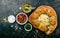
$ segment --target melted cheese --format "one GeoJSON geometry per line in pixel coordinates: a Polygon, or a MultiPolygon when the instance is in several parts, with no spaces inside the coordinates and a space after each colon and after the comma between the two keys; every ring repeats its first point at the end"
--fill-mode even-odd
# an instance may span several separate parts
{"type": "Polygon", "coordinates": [[[46,26],[50,25],[49,18],[49,16],[45,14],[41,14],[38,19],[40,22],[40,26],[45,25],[46,26]]]}

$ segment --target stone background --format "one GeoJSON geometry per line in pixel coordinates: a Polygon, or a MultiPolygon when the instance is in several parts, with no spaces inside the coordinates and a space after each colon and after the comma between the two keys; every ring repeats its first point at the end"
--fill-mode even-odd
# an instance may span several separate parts
{"type": "MultiPolygon", "coordinates": [[[[60,0],[0,0],[0,38],[60,38],[60,23],[59,25],[60,21],[60,0]],[[12,24],[6,23],[2,21],[2,19],[9,16],[10,14],[11,16],[11,14],[16,16],[17,14],[21,12],[21,10],[19,10],[19,6],[20,7],[25,3],[30,3],[33,7],[37,7],[43,5],[47,5],[51,6],[56,10],[58,17],[58,25],[54,32],[50,35],[48,36],[46,35],[42,32],[38,30],[33,27],[32,31],[28,32],[25,31],[23,27],[23,26],[17,24],[16,22],[12,24]],[[13,27],[12,28],[12,26],[13,26],[13,27]],[[16,28],[17,28],[17,29],[16,30],[16,28]]],[[[26,14],[29,16],[31,14],[26,14]]],[[[33,9],[33,11],[34,11],[34,10],[33,9]]],[[[32,13],[32,12],[31,11],[31,13],[32,13]]]]}

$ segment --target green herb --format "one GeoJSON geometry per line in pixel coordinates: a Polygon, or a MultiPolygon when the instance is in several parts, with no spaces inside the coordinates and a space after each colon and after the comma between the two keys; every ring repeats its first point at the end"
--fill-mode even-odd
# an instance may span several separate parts
{"type": "Polygon", "coordinates": [[[31,28],[31,27],[28,23],[26,26],[27,31],[28,30],[32,29],[31,28]]]}

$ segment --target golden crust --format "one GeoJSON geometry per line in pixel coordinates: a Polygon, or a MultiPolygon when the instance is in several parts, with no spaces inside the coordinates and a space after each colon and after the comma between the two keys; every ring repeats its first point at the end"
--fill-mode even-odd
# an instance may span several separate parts
{"type": "Polygon", "coordinates": [[[46,32],[48,30],[47,27],[42,25],[43,26],[39,26],[38,29],[44,32],[46,32]]]}
{"type": "Polygon", "coordinates": [[[35,28],[39,27],[39,23],[41,23],[37,20],[32,20],[32,22],[35,28]]]}
{"type": "Polygon", "coordinates": [[[44,32],[48,35],[52,33],[55,29],[55,26],[51,25],[50,27],[49,25],[49,30],[46,32],[44,32]]]}
{"type": "Polygon", "coordinates": [[[36,28],[44,32],[48,35],[49,35],[54,31],[57,26],[57,15],[55,11],[52,7],[48,6],[39,6],[29,17],[29,22],[36,28]],[[45,26],[39,26],[40,23],[39,22],[37,19],[38,18],[40,14],[48,14],[46,15],[50,16],[50,20],[51,26],[49,26],[49,28],[45,26]]]}
{"type": "Polygon", "coordinates": [[[50,18],[50,22],[52,25],[56,24],[56,16],[51,16],[50,18]]]}

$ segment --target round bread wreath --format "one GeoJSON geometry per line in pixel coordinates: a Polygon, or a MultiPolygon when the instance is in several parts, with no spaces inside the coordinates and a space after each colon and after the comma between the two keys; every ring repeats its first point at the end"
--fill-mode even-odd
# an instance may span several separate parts
{"type": "Polygon", "coordinates": [[[45,32],[48,36],[49,35],[54,31],[57,26],[57,15],[55,11],[52,7],[43,5],[41,6],[39,6],[29,17],[29,21],[33,26],[34,27],[40,30],[41,31],[45,32]],[[49,16],[50,25],[48,27],[44,26],[41,26],[39,21],[37,20],[41,14],[45,14],[49,16]]]}

